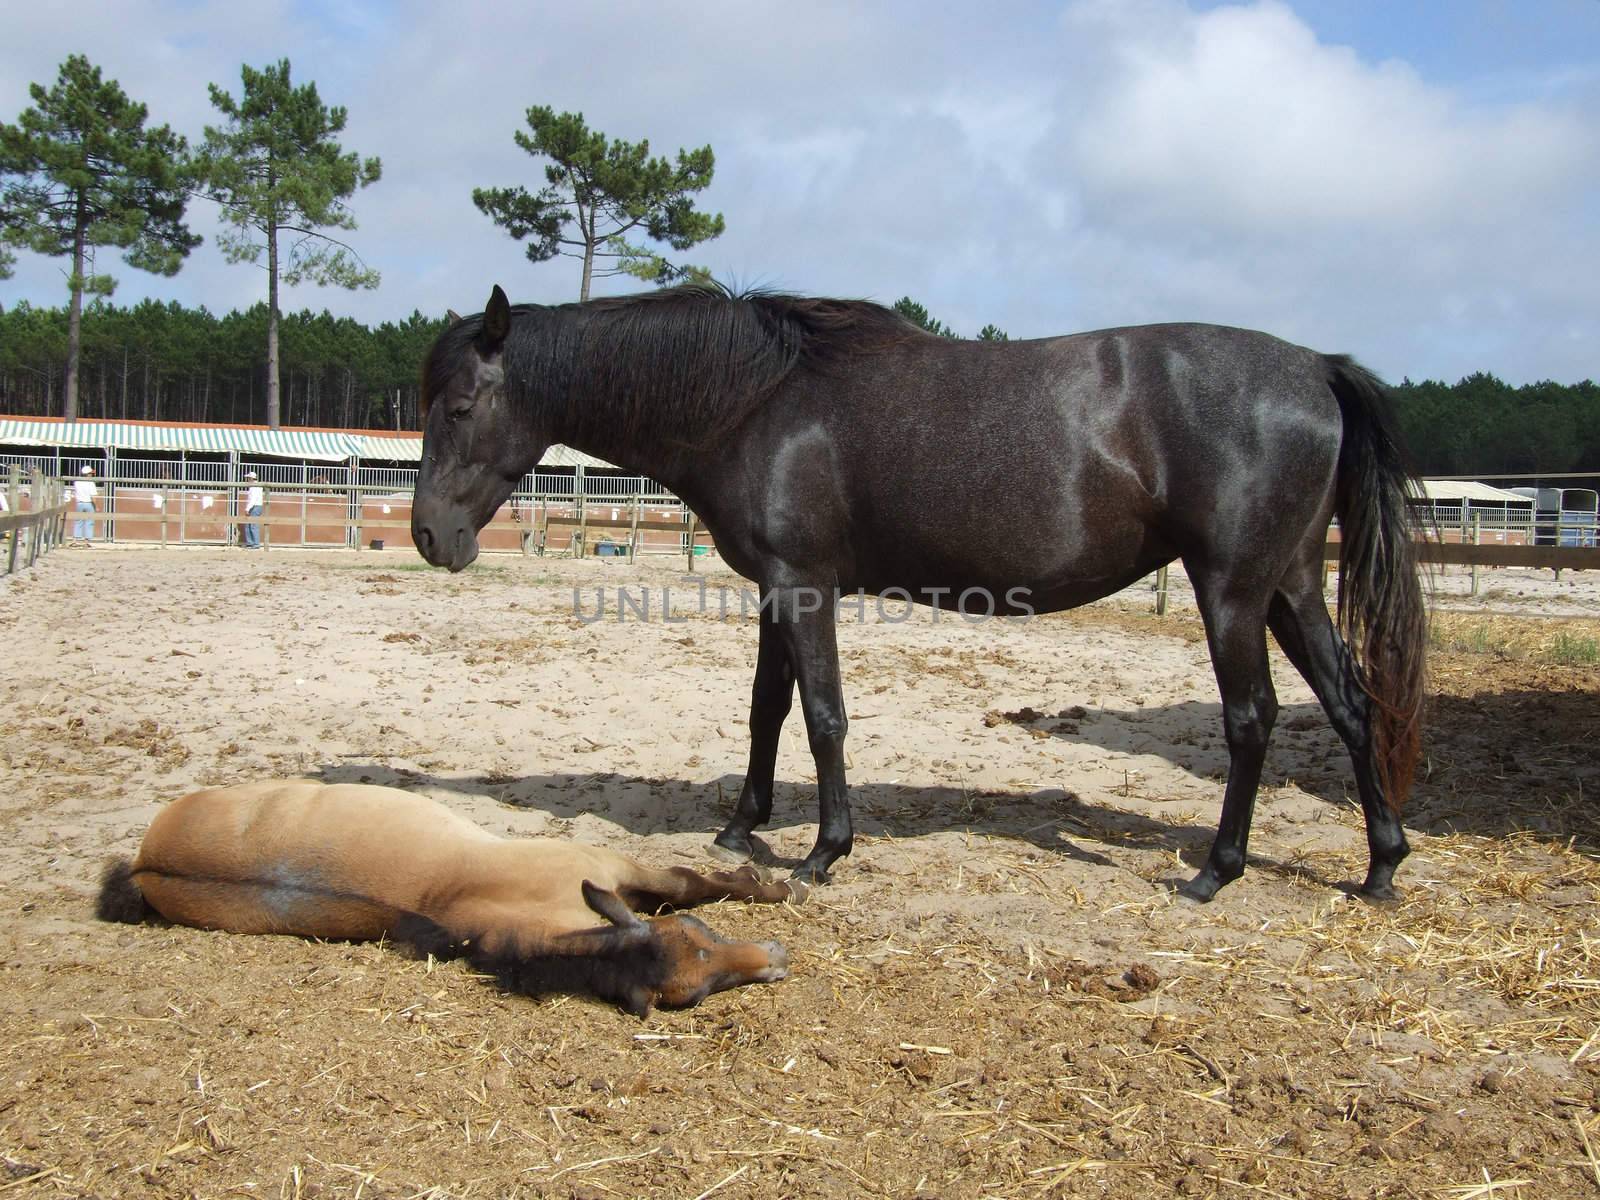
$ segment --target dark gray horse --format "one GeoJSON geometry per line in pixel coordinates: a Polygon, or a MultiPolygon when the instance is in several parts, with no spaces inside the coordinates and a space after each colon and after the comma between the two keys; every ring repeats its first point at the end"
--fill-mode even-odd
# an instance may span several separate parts
{"type": "Polygon", "coordinates": [[[1397,816],[1418,759],[1425,625],[1406,499],[1411,484],[1378,380],[1356,365],[1247,330],[1190,324],[1137,327],[1029,341],[991,343],[935,338],[876,304],[690,287],[578,305],[512,307],[497,286],[484,313],[454,323],[430,350],[423,376],[424,453],[413,512],[413,540],[428,562],[458,571],[474,560],[480,530],[551,443],[561,442],[660,480],[694,508],[730,566],[760,585],[763,602],[752,704],[750,764],[734,817],[715,841],[727,852],[748,857],[751,831],[770,817],[776,751],[796,682],[819,778],[818,842],[794,875],[815,882],[853,845],[844,764],[846,719],[835,640],[834,594],[904,589],[926,604],[974,594],[993,612],[1058,611],[1106,596],[1177,559],[1194,585],[1221,694],[1230,765],[1219,830],[1206,864],[1184,891],[1203,900],[1242,873],[1255,796],[1277,707],[1266,650],[1268,627],[1317,696],[1351,754],[1371,852],[1363,893],[1385,898],[1408,847],[1397,816]],[[1323,543],[1334,514],[1341,525],[1339,625],[1330,620],[1321,591],[1323,543]],[[992,536],[1000,515],[1037,533],[1025,546],[992,536]]]}

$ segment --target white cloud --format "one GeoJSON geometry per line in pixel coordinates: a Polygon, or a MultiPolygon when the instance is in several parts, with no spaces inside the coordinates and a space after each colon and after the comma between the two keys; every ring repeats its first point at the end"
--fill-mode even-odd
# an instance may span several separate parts
{"type": "MultiPolygon", "coordinates": [[[[0,51],[0,119],[15,119],[30,80],[48,81],[65,54],[80,50],[192,139],[213,119],[206,82],[237,90],[239,65],[290,56],[298,79],[315,79],[325,101],[349,107],[346,147],[384,160],[384,179],[351,201],[360,226],[349,240],[385,277],[374,294],[305,287],[285,293],[285,307],[326,307],[370,321],[479,306],[494,281],[525,301],[572,299],[578,270],[569,259],[537,266],[470,204],[472,187],[538,181],[540,167],[511,142],[532,103],[584,111],[592,125],[666,153],[711,142],[719,168],[701,206],[725,213],[729,232],[685,256],[725,276],[813,293],[916,298],[965,333],[991,321],[1025,337],[1145,320],[1215,320],[1264,328],[1324,349],[1352,351],[1390,375],[1456,375],[1484,367],[1514,378],[1590,376],[1600,325],[1600,282],[1582,266],[1600,253],[1600,119],[1594,87],[1557,86],[1583,64],[1552,64],[1549,78],[1525,70],[1469,97],[1405,63],[1326,43],[1288,6],[1275,0],[1194,11],[1179,0],[1087,0],[1061,5],[946,6],[725,0],[689,7],[612,2],[562,6],[383,4],[344,9],[336,18],[285,0],[246,6],[155,0],[10,12],[0,51]]],[[[208,243],[171,282],[119,268],[121,303],[149,294],[225,310],[263,297],[261,272],[226,264],[208,243]]],[[[62,264],[25,256],[17,280],[0,285],[0,298],[59,303],[62,264]]],[[[195,205],[196,231],[215,234],[205,204],[195,205]]]]}
{"type": "Polygon", "coordinates": [[[1440,224],[1493,223],[1518,214],[1529,196],[1555,196],[1594,162],[1595,136],[1578,115],[1525,106],[1479,111],[1444,89],[1430,86],[1403,62],[1364,63],[1348,48],[1324,45],[1288,7],[1271,1],[1195,14],[1178,3],[1077,6],[1065,22],[1072,37],[1085,39],[1111,64],[1079,99],[1053,138],[1096,217],[1117,222],[1194,220],[1214,229],[1301,234],[1332,229],[1426,229],[1440,224]]]}

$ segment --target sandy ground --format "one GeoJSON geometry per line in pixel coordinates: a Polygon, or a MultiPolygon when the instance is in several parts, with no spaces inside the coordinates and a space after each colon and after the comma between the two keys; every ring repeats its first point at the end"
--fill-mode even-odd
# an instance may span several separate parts
{"type": "MultiPolygon", "coordinates": [[[[1038,1196],[1573,1196],[1600,1193],[1599,753],[1600,668],[1583,658],[1600,634],[1600,579],[1489,571],[1472,599],[1464,573],[1441,577],[1428,759],[1408,820],[1414,846],[1398,907],[1374,908],[1348,897],[1366,862],[1347,761],[1302,681],[1273,653],[1281,707],[1246,873],[1205,908],[1173,897],[1213,835],[1227,759],[1203,636],[1181,578],[1167,618],[1151,617],[1148,585],[1077,613],[1018,623],[875,610],[841,625],[857,850],[803,907],[718,906],[702,914],[723,933],[783,940],[794,958],[791,979],[640,1021],[585,999],[510,996],[462,966],[410,959],[388,948],[97,924],[89,908],[106,857],[131,851],[160,805],[199,785],[290,775],[394,783],[428,793],[497,831],[602,842],[656,863],[701,865],[742,779],[755,628],[715,565],[705,612],[680,560],[619,564],[496,558],[456,578],[427,570],[409,553],[100,549],[63,551],[0,586],[0,906],[0,1192],[32,1196],[1038,1196]]],[[[803,856],[815,835],[812,769],[798,712],[784,734],[776,812],[761,857],[779,869],[803,856]]]]}

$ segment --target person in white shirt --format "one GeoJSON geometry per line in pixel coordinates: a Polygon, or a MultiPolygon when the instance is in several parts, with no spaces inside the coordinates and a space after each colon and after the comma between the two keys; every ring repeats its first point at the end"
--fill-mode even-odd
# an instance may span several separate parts
{"type": "MultiPolygon", "coordinates": [[[[249,471],[243,477],[250,485],[247,490],[245,503],[247,516],[256,517],[262,515],[264,507],[264,489],[259,485],[257,472],[249,471]]],[[[260,525],[256,523],[246,523],[243,527],[243,549],[261,549],[260,525]]]]}
{"type": "MultiPolygon", "coordinates": [[[[72,483],[71,488],[74,498],[75,511],[80,513],[97,511],[97,502],[98,488],[94,480],[94,469],[87,465],[81,468],[79,478],[72,483]]],[[[93,520],[79,518],[74,521],[74,542],[86,547],[92,545],[93,520]]]]}

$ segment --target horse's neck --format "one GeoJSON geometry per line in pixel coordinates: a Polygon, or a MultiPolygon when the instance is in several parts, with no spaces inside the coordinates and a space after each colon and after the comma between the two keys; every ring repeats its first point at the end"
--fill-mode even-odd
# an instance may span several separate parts
{"type": "Polygon", "coordinates": [[[667,488],[675,495],[682,496],[693,477],[695,456],[692,452],[661,446],[642,452],[635,446],[608,445],[604,439],[585,438],[576,440],[559,439],[562,444],[629,472],[649,477],[667,488]]]}
{"type": "Polygon", "coordinates": [[[604,410],[604,401],[597,401],[602,411],[586,413],[582,428],[573,428],[571,423],[556,422],[547,427],[546,434],[554,444],[561,444],[624,470],[647,476],[681,496],[683,487],[692,485],[697,465],[704,459],[704,450],[684,444],[673,436],[635,427],[630,434],[620,412],[614,420],[604,410]]]}
{"type": "MultiPolygon", "coordinates": [[[[564,382],[564,395],[541,399],[531,396],[523,398],[523,410],[537,415],[538,433],[552,444],[562,444],[624,469],[649,476],[681,494],[678,487],[692,483],[698,470],[715,452],[717,413],[691,415],[679,410],[670,394],[657,397],[662,403],[642,402],[638,388],[651,386],[607,376],[607,371],[579,365],[564,382]]],[[[581,311],[561,311],[557,319],[574,322],[585,319],[581,311]]],[[[630,352],[626,339],[618,339],[614,353],[625,356],[630,352]]],[[[572,336],[571,326],[556,336],[572,336]]],[[[587,361],[580,353],[578,363],[587,361]]]]}

